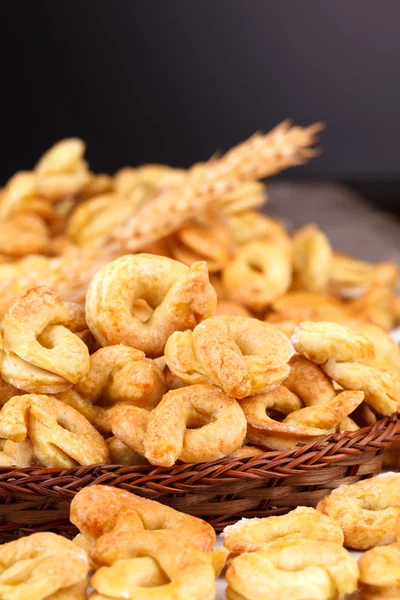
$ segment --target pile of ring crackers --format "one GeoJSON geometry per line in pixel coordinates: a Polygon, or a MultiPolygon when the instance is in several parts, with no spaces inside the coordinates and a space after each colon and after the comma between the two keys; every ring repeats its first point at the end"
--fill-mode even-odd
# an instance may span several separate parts
{"type": "Polygon", "coordinates": [[[226,528],[222,534],[224,545],[213,550],[216,538],[213,528],[199,518],[185,514],[151,500],[145,499],[120,489],[100,485],[83,488],[71,502],[70,519],[80,533],[71,541],[53,533],[37,533],[0,546],[0,597],[5,600],[85,600],[91,585],[90,600],[214,600],[216,593],[216,577],[224,575],[227,582],[226,597],[230,600],[338,600],[358,591],[364,600],[395,599],[400,598],[400,473],[387,473],[374,478],[338,488],[320,502],[316,508],[299,507],[285,515],[242,520],[226,528]],[[358,561],[347,549],[367,550],[358,561]]]}
{"type": "MultiPolygon", "coordinates": [[[[85,143],[74,138],[61,141],[43,155],[32,171],[17,172],[0,191],[0,465],[58,467],[99,464],[174,466],[177,462],[203,463],[231,456],[236,460],[272,450],[287,450],[335,432],[358,430],[398,411],[400,400],[400,349],[387,333],[400,322],[399,269],[393,262],[369,263],[335,252],[325,234],[313,223],[289,233],[281,223],[256,211],[267,201],[267,188],[260,180],[312,157],[319,124],[303,129],[284,122],[266,135],[258,134],[224,154],[185,170],[159,165],[123,168],[113,176],[91,172],[84,158],[85,143]]],[[[243,521],[225,530],[225,548],[211,552],[216,538],[211,527],[198,519],[116,489],[98,486],[79,492],[71,506],[71,520],[82,533],[73,543],[50,533],[36,534],[0,547],[0,600],[64,600],[86,597],[88,571],[94,567],[92,600],[125,598],[132,599],[208,600],[215,597],[215,579],[226,562],[229,600],[286,599],[333,600],[361,588],[364,598],[400,598],[400,477],[392,474],[338,489],[313,509],[300,507],[286,516],[243,521]],[[357,564],[342,544],[351,549],[370,549],[357,564]]],[[[399,450],[394,446],[387,455],[387,465],[399,467],[399,450]]]]}

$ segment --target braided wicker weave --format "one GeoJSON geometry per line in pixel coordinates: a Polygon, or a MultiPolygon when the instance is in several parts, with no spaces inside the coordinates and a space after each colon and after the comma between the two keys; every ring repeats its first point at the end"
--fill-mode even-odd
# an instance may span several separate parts
{"type": "Polygon", "coordinates": [[[249,458],[241,459],[226,458],[210,463],[176,465],[171,468],[154,467],[150,465],[131,466],[97,465],[66,469],[0,467],[0,542],[8,541],[16,537],[43,530],[51,530],[70,537],[76,533],[68,518],[70,501],[81,488],[93,484],[104,484],[118,487],[161,502],[209,521],[218,531],[242,517],[267,516],[284,513],[299,505],[315,506],[331,489],[377,473],[381,470],[383,450],[400,434],[400,415],[383,418],[372,426],[356,431],[329,435],[319,441],[284,452],[272,451],[249,458]]]}

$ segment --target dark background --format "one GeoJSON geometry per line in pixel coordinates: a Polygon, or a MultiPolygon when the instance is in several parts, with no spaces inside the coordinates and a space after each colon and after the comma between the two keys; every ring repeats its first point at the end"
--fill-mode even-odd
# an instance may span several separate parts
{"type": "Polygon", "coordinates": [[[397,210],[400,191],[400,1],[394,0],[71,0],[14,0],[0,4],[0,65],[1,69],[0,112],[0,185],[17,169],[30,169],[43,151],[55,141],[66,136],[80,136],[88,142],[88,157],[93,170],[112,172],[122,165],[146,162],[162,162],[186,166],[241,141],[256,130],[267,130],[288,116],[301,126],[322,119],[328,126],[322,137],[324,155],[301,168],[285,173],[285,177],[314,177],[344,181],[359,189],[381,206],[397,210]]]}

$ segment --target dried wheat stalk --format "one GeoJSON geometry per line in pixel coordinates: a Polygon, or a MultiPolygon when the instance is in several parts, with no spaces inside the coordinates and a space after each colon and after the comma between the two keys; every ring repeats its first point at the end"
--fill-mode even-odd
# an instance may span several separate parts
{"type": "Polygon", "coordinates": [[[227,152],[222,158],[213,158],[207,164],[193,166],[188,172],[182,184],[167,190],[146,204],[122,225],[114,231],[111,238],[103,248],[93,249],[84,249],[72,247],[58,258],[43,258],[47,263],[41,266],[40,275],[30,268],[23,268],[24,260],[18,261],[13,265],[21,264],[21,270],[16,271],[15,278],[5,279],[3,288],[4,296],[4,304],[18,292],[40,284],[48,285],[57,291],[64,300],[83,302],[88,284],[94,273],[106,263],[124,253],[139,251],[145,245],[177,230],[184,223],[201,212],[212,202],[218,203],[218,199],[225,194],[234,190],[242,183],[253,181],[272,175],[287,167],[299,164],[316,155],[319,151],[310,147],[316,140],[316,134],[322,129],[322,125],[318,123],[306,128],[292,127],[286,120],[266,135],[256,134],[246,141],[227,152]]]}
{"type": "Polygon", "coordinates": [[[316,142],[316,136],[323,126],[317,123],[305,128],[296,126],[292,128],[289,121],[284,121],[266,135],[257,134],[230,150],[221,159],[213,159],[202,165],[196,165],[190,169],[180,185],[166,190],[145,205],[123,224],[116,229],[107,243],[108,249],[119,248],[127,252],[137,251],[144,245],[172,233],[197,214],[210,202],[218,202],[218,198],[235,189],[242,183],[257,180],[274,174],[290,166],[301,164],[318,153],[317,149],[309,147],[316,142]]]}

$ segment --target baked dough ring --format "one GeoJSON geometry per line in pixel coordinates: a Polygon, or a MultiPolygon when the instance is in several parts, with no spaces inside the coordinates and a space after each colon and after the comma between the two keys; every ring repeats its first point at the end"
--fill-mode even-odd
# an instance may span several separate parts
{"type": "Polygon", "coordinates": [[[147,359],[142,351],[122,345],[100,348],[90,358],[90,371],[72,389],[58,394],[57,398],[80,412],[101,432],[111,432],[111,419],[115,406],[121,402],[129,403],[150,410],[158,404],[166,390],[165,378],[161,370],[151,359],[147,359]]]}
{"type": "Polygon", "coordinates": [[[68,224],[68,238],[79,247],[84,248],[93,248],[98,247],[105,242],[115,228],[119,226],[132,215],[137,205],[136,200],[144,199],[144,189],[142,193],[137,190],[136,198],[128,198],[109,191],[103,194],[94,196],[94,197],[78,205],[72,214],[68,224]]]}
{"type": "Polygon", "coordinates": [[[328,238],[315,224],[310,224],[303,227],[295,232],[292,239],[293,249],[293,267],[294,275],[293,288],[312,292],[323,293],[327,288],[330,276],[332,266],[333,256],[332,248],[328,238]]]}
{"type": "Polygon", "coordinates": [[[57,294],[49,288],[41,286],[20,294],[10,304],[3,318],[3,342],[4,354],[1,366],[1,373],[4,379],[16,387],[28,392],[55,393],[66,390],[79,381],[89,370],[89,351],[84,342],[71,330],[81,325],[78,308],[72,303],[64,303],[60,301],[57,294]]]}
{"type": "Polygon", "coordinates": [[[251,443],[269,448],[281,450],[289,449],[300,443],[307,443],[318,439],[334,431],[339,423],[354,410],[362,401],[364,396],[362,392],[342,392],[330,401],[320,404],[303,408],[301,400],[283,385],[270,392],[247,398],[239,402],[248,422],[247,437],[251,443]],[[268,411],[274,411],[286,416],[282,422],[268,415],[268,411]]]}
{"type": "Polygon", "coordinates": [[[315,363],[321,365],[325,364],[328,360],[333,359],[338,362],[360,362],[368,364],[372,363],[375,357],[374,346],[367,338],[356,331],[337,323],[322,321],[317,322],[305,321],[299,324],[291,338],[291,341],[296,351],[315,363]]]}
{"type": "Polygon", "coordinates": [[[34,453],[39,463],[46,467],[54,467],[69,468],[77,465],[104,464],[109,462],[109,455],[106,443],[94,427],[77,411],[54,398],[43,395],[28,394],[11,398],[2,409],[0,413],[0,437],[14,442],[21,443],[28,439],[31,441],[34,453]]]}
{"type": "Polygon", "coordinates": [[[127,446],[117,438],[113,435],[111,438],[107,438],[106,441],[109,449],[110,457],[111,464],[124,465],[128,465],[149,464],[146,458],[143,457],[127,446]]]}
{"type": "MultiPolygon", "coordinates": [[[[153,558],[147,557],[139,557],[132,559],[120,559],[114,562],[115,572],[113,568],[112,574],[116,573],[119,579],[128,576],[133,584],[133,577],[138,578],[138,584],[146,582],[148,586],[162,585],[168,581],[158,563],[153,558]]],[[[214,570],[215,578],[220,576],[226,564],[230,552],[224,547],[218,547],[208,553],[214,570]]],[[[89,553],[91,549],[91,542],[81,534],[78,534],[72,541],[77,545],[89,553]]],[[[96,567],[93,563],[91,566],[96,567]]]]}
{"type": "Polygon", "coordinates": [[[43,220],[39,216],[29,213],[18,213],[9,217],[6,221],[0,222],[0,254],[16,258],[32,254],[38,254],[43,253],[47,250],[49,243],[48,230],[43,220]]]}
{"type": "Polygon", "coordinates": [[[285,600],[335,600],[356,590],[359,572],[357,563],[350,553],[337,543],[299,538],[282,538],[264,545],[255,552],[245,553],[235,558],[227,570],[226,577],[228,583],[227,596],[228,600],[263,600],[267,598],[285,600]]]}
{"type": "Polygon", "coordinates": [[[385,473],[371,479],[360,481],[354,484],[341,486],[334,490],[317,505],[317,510],[337,520],[343,530],[345,538],[345,545],[353,549],[366,550],[375,546],[387,545],[394,542],[396,526],[400,513],[400,473],[385,473]]]}
{"type": "Polygon", "coordinates": [[[389,331],[398,324],[396,305],[398,301],[398,297],[389,287],[380,285],[372,288],[365,292],[362,296],[347,302],[348,309],[353,318],[378,326],[387,331],[389,331]]]}
{"type": "Polygon", "coordinates": [[[349,316],[345,304],[335,298],[311,292],[301,291],[290,291],[280,297],[272,304],[271,309],[273,312],[268,313],[266,317],[267,321],[274,322],[291,321],[295,323],[299,323],[303,321],[324,321],[340,323],[344,321],[349,316]]]}
{"type": "Polygon", "coordinates": [[[104,565],[91,577],[91,585],[98,591],[90,596],[91,600],[103,600],[125,598],[129,600],[152,600],[156,598],[164,598],[168,600],[174,600],[180,598],[194,600],[214,600],[216,592],[215,576],[210,554],[202,551],[186,539],[175,538],[166,532],[145,531],[125,538],[124,559],[113,563],[106,560],[104,565]],[[150,559],[160,566],[161,570],[155,573],[154,564],[150,564],[150,559]],[[139,566],[133,557],[142,557],[139,566]],[[149,559],[144,564],[143,558],[149,559]]]}
{"type": "Polygon", "coordinates": [[[0,597],[5,600],[85,600],[87,585],[86,577],[89,570],[89,562],[85,551],[70,541],[59,535],[53,533],[43,532],[18,539],[0,546],[0,597]]]}
{"type": "Polygon", "coordinates": [[[174,235],[167,239],[167,245],[172,257],[186,265],[190,266],[197,261],[206,261],[209,273],[218,272],[228,263],[231,249],[232,241],[229,229],[225,220],[218,212],[214,211],[203,222],[199,221],[185,225],[176,231],[174,235]]]}
{"type": "Polygon", "coordinates": [[[298,396],[306,406],[310,406],[331,401],[336,396],[336,392],[331,381],[324,372],[322,368],[303,356],[296,354],[289,360],[290,372],[288,376],[284,381],[283,385],[298,396]]]}
{"type": "Polygon", "coordinates": [[[133,531],[142,532],[147,529],[153,532],[157,530],[166,531],[171,539],[182,538],[189,541],[203,551],[211,551],[215,543],[216,537],[214,529],[207,523],[196,517],[179,512],[172,508],[151,500],[137,496],[118,488],[99,485],[95,485],[81,489],[71,502],[70,520],[91,544],[90,557],[97,564],[111,564],[124,557],[124,544],[130,541],[133,531]]]}
{"type": "MultiPolygon", "coordinates": [[[[364,553],[359,560],[360,578],[359,576],[360,589],[363,599],[368,600],[400,600],[400,541],[386,546],[373,548],[364,553]]],[[[398,541],[400,536],[397,536],[398,541]]]]}
{"type": "Polygon", "coordinates": [[[19,443],[8,440],[0,439],[0,466],[16,466],[21,468],[38,465],[38,460],[34,453],[33,445],[29,439],[25,439],[24,441],[19,443]]]}
{"type": "Polygon", "coordinates": [[[224,544],[231,554],[236,555],[257,550],[264,544],[275,540],[279,538],[296,537],[334,542],[343,545],[344,537],[341,527],[335,520],[320,513],[313,508],[300,506],[285,515],[262,518],[242,519],[233,525],[226,527],[223,532],[224,544]]]}
{"type": "Polygon", "coordinates": [[[362,334],[372,342],[375,352],[375,358],[373,362],[373,366],[378,369],[394,372],[398,377],[400,373],[400,346],[390,335],[379,326],[368,323],[360,323],[356,328],[358,332],[362,334]]]}
{"type": "Polygon", "coordinates": [[[43,154],[35,166],[35,172],[41,174],[66,173],[71,173],[83,170],[87,166],[83,159],[86,147],[85,143],[80,138],[65,138],[56,143],[43,154]]]}
{"type": "Polygon", "coordinates": [[[390,415],[398,411],[400,400],[400,383],[399,376],[389,371],[382,371],[370,366],[354,362],[337,362],[333,360],[329,360],[323,367],[325,372],[335,381],[345,389],[354,390],[362,390],[365,396],[365,402],[371,406],[376,412],[382,415],[390,415]]]}
{"type": "Polygon", "coordinates": [[[180,379],[188,384],[207,383],[218,385],[229,395],[240,399],[277,386],[289,375],[289,368],[287,364],[293,353],[293,349],[285,335],[274,327],[258,320],[239,316],[226,315],[209,318],[198,325],[193,331],[176,332],[171,335],[165,347],[165,357],[170,370],[180,379]]]}
{"type": "Polygon", "coordinates": [[[195,263],[189,268],[169,258],[147,254],[123,256],[109,263],[97,272],[89,286],[86,299],[87,320],[89,327],[99,343],[103,346],[121,343],[141,350],[151,357],[161,356],[168,338],[174,331],[194,328],[199,322],[213,314],[216,306],[216,293],[209,282],[207,268],[204,262],[195,263]],[[132,314],[132,305],[138,299],[143,299],[155,310],[148,321],[143,322],[132,314]]]}
{"type": "Polygon", "coordinates": [[[344,295],[350,291],[356,290],[362,293],[372,287],[379,286],[390,288],[395,288],[399,278],[399,266],[394,262],[380,262],[374,263],[365,261],[361,261],[343,254],[335,253],[333,257],[331,275],[331,284],[333,288],[344,295]]]}
{"type": "Polygon", "coordinates": [[[320,364],[329,377],[347,390],[359,390],[364,392],[366,402],[382,415],[390,415],[397,411],[400,400],[400,385],[396,371],[387,371],[378,369],[374,366],[375,360],[375,352],[374,345],[368,338],[353,330],[334,323],[322,322],[315,323],[309,322],[303,322],[296,328],[291,340],[296,350],[314,362],[320,364]]]}
{"type": "Polygon", "coordinates": [[[75,389],[84,397],[96,403],[101,397],[102,403],[116,404],[122,401],[132,401],[138,406],[150,409],[155,407],[161,399],[166,389],[163,373],[153,360],[147,359],[142,351],[121,345],[111,346],[97,350],[90,358],[90,369],[87,375],[76,384],[75,389]]]}
{"type": "Polygon", "coordinates": [[[157,407],[151,412],[129,405],[120,405],[115,408],[112,417],[112,431],[115,436],[138,453],[145,456],[151,464],[168,467],[173,466],[177,460],[188,463],[208,462],[222,458],[241,446],[246,434],[246,420],[241,408],[235,399],[228,396],[216,387],[204,384],[200,384],[182,388],[168,392],[157,407]]]}
{"type": "MultiPolygon", "coordinates": [[[[24,392],[15,387],[6,381],[0,376],[0,407],[4,406],[9,399],[15,396],[19,395],[24,394],[24,392]]],[[[1,340],[0,344],[2,344],[1,340]]]]}
{"type": "Polygon", "coordinates": [[[264,311],[275,300],[287,291],[290,286],[292,278],[292,270],[290,245],[287,249],[281,242],[273,241],[254,240],[240,246],[231,260],[222,272],[222,281],[233,301],[243,305],[253,311],[264,311]]]}
{"type": "Polygon", "coordinates": [[[290,246],[290,239],[283,224],[278,221],[259,212],[248,210],[237,214],[229,215],[229,223],[234,243],[239,245],[257,239],[262,239],[270,241],[281,241],[282,245],[290,246]]]}

